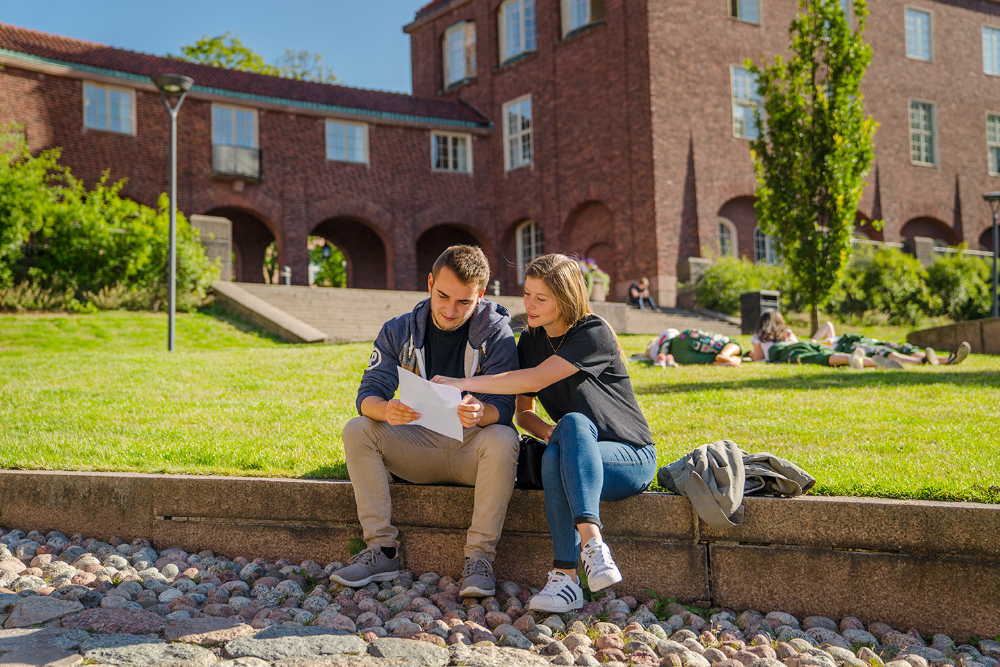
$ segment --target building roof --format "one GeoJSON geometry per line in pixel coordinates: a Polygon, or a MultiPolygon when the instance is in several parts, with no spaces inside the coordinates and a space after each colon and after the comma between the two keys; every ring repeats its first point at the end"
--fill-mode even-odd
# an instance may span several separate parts
{"type": "Polygon", "coordinates": [[[416,16],[418,18],[423,15],[438,7],[446,4],[450,2],[450,0],[433,0],[427,4],[417,11],[416,16]]]}
{"type": "Polygon", "coordinates": [[[26,59],[65,65],[75,69],[145,81],[152,75],[166,73],[186,75],[195,80],[194,91],[228,94],[250,100],[281,103],[389,118],[465,125],[488,126],[490,122],[469,106],[456,101],[424,98],[409,95],[311,82],[196,64],[173,58],[146,54],[49,34],[0,23],[0,54],[28,56],[26,59]]]}

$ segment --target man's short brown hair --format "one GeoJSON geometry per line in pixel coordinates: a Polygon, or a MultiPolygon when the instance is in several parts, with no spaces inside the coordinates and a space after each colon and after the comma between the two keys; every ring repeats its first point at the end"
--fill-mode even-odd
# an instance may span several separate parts
{"type": "Polygon", "coordinates": [[[468,285],[474,284],[484,290],[489,280],[490,272],[488,260],[480,247],[464,245],[454,245],[449,247],[438,257],[433,266],[432,273],[435,279],[443,266],[449,268],[463,284],[468,285]]]}

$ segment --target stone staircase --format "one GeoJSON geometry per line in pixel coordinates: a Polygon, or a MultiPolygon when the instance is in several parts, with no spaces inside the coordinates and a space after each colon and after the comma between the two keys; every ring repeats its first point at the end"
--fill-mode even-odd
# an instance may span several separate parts
{"type": "MultiPolygon", "coordinates": [[[[326,342],[349,342],[374,340],[384,322],[395,316],[409,311],[421,300],[427,297],[427,292],[325,288],[226,282],[216,284],[216,293],[220,303],[243,318],[252,307],[247,305],[262,302],[286,315],[281,327],[287,329],[296,321],[325,335],[326,342]]],[[[664,313],[643,312],[619,303],[595,302],[592,307],[620,333],[655,335],[670,327],[681,329],[701,328],[729,335],[739,334],[739,328],[732,323],[690,311],[674,310],[664,313]]],[[[488,297],[505,306],[516,319],[524,313],[522,300],[517,296],[488,297]]],[[[268,330],[258,316],[251,321],[268,330]]],[[[294,342],[318,342],[300,338],[294,342]]]]}

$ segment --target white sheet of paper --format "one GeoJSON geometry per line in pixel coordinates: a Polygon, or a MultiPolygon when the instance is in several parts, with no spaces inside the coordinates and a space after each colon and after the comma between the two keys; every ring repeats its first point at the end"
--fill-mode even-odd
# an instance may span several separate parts
{"type": "Polygon", "coordinates": [[[421,415],[420,419],[410,422],[462,442],[464,435],[464,430],[458,417],[457,408],[462,399],[460,390],[454,387],[432,383],[401,367],[398,367],[400,401],[421,415]]]}

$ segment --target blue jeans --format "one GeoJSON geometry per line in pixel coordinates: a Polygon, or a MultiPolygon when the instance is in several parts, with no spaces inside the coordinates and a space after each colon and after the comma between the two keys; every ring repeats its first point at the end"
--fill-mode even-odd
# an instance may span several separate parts
{"type": "Polygon", "coordinates": [[[597,428],[587,417],[579,413],[569,413],[561,419],[552,433],[542,459],[542,472],[546,513],[554,548],[554,568],[573,569],[577,567],[581,546],[576,524],[593,523],[600,527],[599,501],[618,501],[640,493],[650,484],[657,469],[656,449],[652,444],[639,449],[627,444],[598,441],[597,428]]]}

